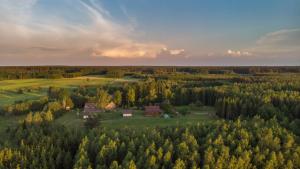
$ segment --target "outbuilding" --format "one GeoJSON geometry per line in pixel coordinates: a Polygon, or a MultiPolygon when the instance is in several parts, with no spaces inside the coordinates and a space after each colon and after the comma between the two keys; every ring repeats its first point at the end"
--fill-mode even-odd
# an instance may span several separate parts
{"type": "Polygon", "coordinates": [[[133,111],[131,110],[125,109],[127,110],[123,110],[123,114],[122,112],[123,117],[132,117],[133,115],[133,111]]]}

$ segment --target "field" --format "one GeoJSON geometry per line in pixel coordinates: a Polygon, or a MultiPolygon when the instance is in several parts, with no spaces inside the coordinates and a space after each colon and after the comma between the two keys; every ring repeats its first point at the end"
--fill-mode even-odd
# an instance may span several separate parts
{"type": "Polygon", "coordinates": [[[12,80],[6,80],[0,81],[0,106],[14,103],[15,101],[28,100],[35,100],[41,97],[46,95],[47,89],[51,86],[66,88],[71,89],[80,86],[92,86],[96,85],[115,84],[125,82],[135,81],[135,79],[123,78],[122,79],[108,78],[101,76],[84,76],[82,77],[71,78],[53,79],[34,79],[12,80]],[[24,89],[24,92],[21,94],[17,93],[19,89],[24,89]],[[30,87],[31,91],[27,92],[27,91],[30,87]]]}
{"type": "MultiPolygon", "coordinates": [[[[200,122],[208,122],[218,119],[214,115],[215,110],[211,107],[203,106],[205,107],[195,107],[183,106],[179,106],[175,109],[179,110],[184,108],[190,110],[191,114],[184,116],[180,116],[166,119],[161,117],[145,117],[142,110],[135,110],[132,117],[127,118],[123,118],[121,113],[123,109],[119,109],[115,111],[109,112],[101,113],[100,118],[100,125],[104,127],[111,128],[116,128],[131,127],[138,128],[145,127],[168,126],[185,125],[196,124],[200,122]]],[[[77,112],[73,111],[74,112],[69,112],[64,115],[56,120],[56,123],[62,124],[70,128],[83,127],[84,121],[81,117],[77,115],[77,112]]]]}
{"type": "MultiPolygon", "coordinates": [[[[122,108],[115,111],[109,112],[101,113],[100,118],[100,126],[108,128],[122,128],[126,127],[139,128],[151,127],[164,126],[183,126],[195,124],[203,122],[212,122],[218,118],[214,115],[215,111],[213,107],[209,107],[205,106],[201,107],[179,106],[175,109],[179,110],[184,108],[189,110],[191,113],[190,115],[174,117],[166,119],[161,117],[145,117],[142,110],[135,110],[133,117],[127,118],[123,118],[121,114],[122,108]]],[[[80,110],[76,110],[67,112],[62,116],[55,120],[55,123],[63,125],[68,128],[77,128],[79,129],[84,127],[84,121],[81,115],[77,115],[80,110]]],[[[11,116],[5,117],[3,115],[0,119],[0,137],[7,137],[6,131],[8,127],[15,127],[21,121],[26,117],[24,116],[11,116]]]]}

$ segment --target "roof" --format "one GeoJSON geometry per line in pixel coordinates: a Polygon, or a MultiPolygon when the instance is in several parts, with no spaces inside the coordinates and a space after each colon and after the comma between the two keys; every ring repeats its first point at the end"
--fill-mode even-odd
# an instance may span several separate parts
{"type": "Polygon", "coordinates": [[[159,106],[145,106],[145,113],[147,113],[160,112],[158,113],[162,112],[159,106]]]}
{"type": "Polygon", "coordinates": [[[85,103],[83,114],[89,114],[97,112],[101,111],[97,108],[97,107],[95,103],[85,103]]]}
{"type": "Polygon", "coordinates": [[[105,109],[112,109],[116,108],[116,104],[112,101],[108,103],[105,107],[105,109]]]}

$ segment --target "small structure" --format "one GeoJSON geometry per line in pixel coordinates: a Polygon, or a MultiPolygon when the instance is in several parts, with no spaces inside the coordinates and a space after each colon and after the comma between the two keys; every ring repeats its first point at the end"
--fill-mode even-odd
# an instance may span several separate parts
{"type": "Polygon", "coordinates": [[[167,114],[165,114],[164,113],[163,118],[168,119],[171,117],[167,114]]]}
{"type": "Polygon", "coordinates": [[[116,108],[116,104],[114,102],[110,102],[109,104],[105,106],[105,110],[112,110],[116,108]]]}
{"type": "Polygon", "coordinates": [[[70,106],[66,106],[65,110],[66,109],[68,111],[72,108],[70,106]]]}
{"type": "Polygon", "coordinates": [[[127,110],[124,110],[122,114],[123,114],[123,117],[132,117],[133,115],[133,111],[131,110],[125,109],[127,110]]]}
{"type": "Polygon", "coordinates": [[[93,118],[94,117],[96,112],[100,112],[101,110],[98,109],[95,103],[85,103],[84,109],[83,112],[83,119],[93,118]]]}
{"type": "Polygon", "coordinates": [[[154,117],[155,116],[159,116],[162,112],[162,111],[159,106],[145,106],[145,116],[154,117]]]}

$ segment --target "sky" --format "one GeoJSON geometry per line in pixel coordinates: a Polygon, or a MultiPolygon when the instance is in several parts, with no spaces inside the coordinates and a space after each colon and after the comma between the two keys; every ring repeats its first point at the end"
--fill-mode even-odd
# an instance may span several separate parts
{"type": "Polygon", "coordinates": [[[300,0],[178,0],[0,0],[0,65],[89,65],[98,66],[147,65],[162,66],[166,65],[185,66],[243,66],[254,65],[263,66],[268,65],[273,66],[300,65],[300,0]]]}

